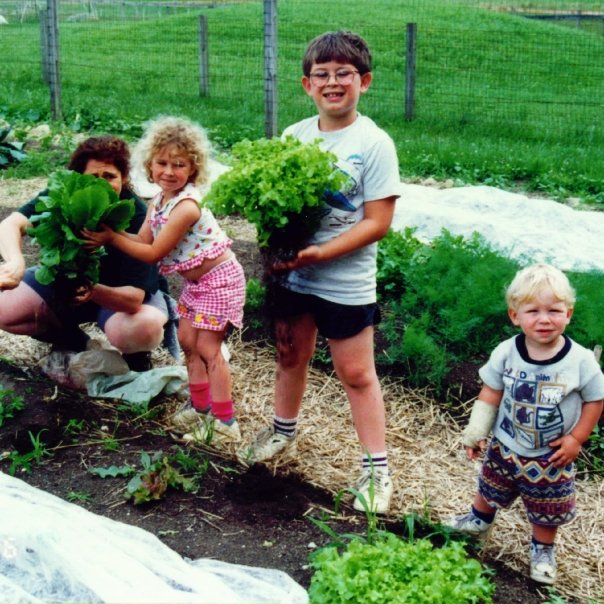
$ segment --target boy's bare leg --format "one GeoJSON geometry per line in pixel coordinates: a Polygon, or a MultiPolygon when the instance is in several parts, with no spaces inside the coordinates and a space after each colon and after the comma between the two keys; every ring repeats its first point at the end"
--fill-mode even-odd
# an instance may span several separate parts
{"type": "Polygon", "coordinates": [[[336,372],[344,387],[351,407],[353,421],[361,444],[368,453],[384,452],[386,448],[385,439],[385,408],[381,388],[375,368],[373,339],[374,335],[374,327],[367,327],[358,334],[350,338],[342,339],[330,339],[330,346],[332,358],[336,372]]]}
{"type": "Polygon", "coordinates": [[[276,322],[276,337],[277,359],[276,375],[274,392],[275,414],[279,417],[292,420],[298,416],[307,382],[308,365],[315,349],[317,330],[312,315],[306,314],[276,322]]]}

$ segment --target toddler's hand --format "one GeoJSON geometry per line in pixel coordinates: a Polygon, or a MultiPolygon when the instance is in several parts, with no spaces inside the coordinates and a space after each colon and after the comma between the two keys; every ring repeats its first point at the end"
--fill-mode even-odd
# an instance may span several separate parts
{"type": "Polygon", "coordinates": [[[552,448],[557,448],[557,451],[551,456],[550,460],[556,468],[562,468],[576,460],[581,450],[582,446],[577,439],[570,434],[568,434],[548,443],[552,448]]]}
{"type": "Polygon", "coordinates": [[[486,440],[482,440],[478,442],[476,447],[472,447],[466,446],[465,449],[466,455],[469,460],[474,461],[480,458],[483,454],[486,447],[486,440]]]}

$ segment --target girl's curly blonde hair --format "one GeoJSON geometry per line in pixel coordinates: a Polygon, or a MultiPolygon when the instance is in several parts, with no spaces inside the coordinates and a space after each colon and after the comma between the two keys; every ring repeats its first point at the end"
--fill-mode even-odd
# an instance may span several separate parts
{"type": "Polygon", "coordinates": [[[151,164],[154,156],[167,146],[172,145],[187,155],[193,166],[193,170],[188,182],[200,187],[207,183],[209,175],[208,164],[211,148],[206,132],[200,125],[184,117],[168,116],[159,116],[147,123],[143,135],[134,148],[133,155],[136,162],[143,167],[149,181],[152,182],[151,174],[151,164]]]}

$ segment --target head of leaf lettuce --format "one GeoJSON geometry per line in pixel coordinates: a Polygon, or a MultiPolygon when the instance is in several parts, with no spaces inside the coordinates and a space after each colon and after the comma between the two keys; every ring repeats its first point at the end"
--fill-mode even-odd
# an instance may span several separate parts
{"type": "Polygon", "coordinates": [[[26,233],[35,238],[40,248],[39,267],[35,272],[36,281],[46,285],[58,282],[62,285],[68,283],[76,288],[82,284],[98,284],[100,268],[100,258],[106,253],[102,247],[92,251],[84,247],[84,240],[79,236],[82,229],[96,230],[101,224],[105,224],[117,231],[126,230],[135,212],[134,200],[121,200],[109,184],[101,178],[68,170],[60,170],[51,174],[48,181],[48,191],[39,197],[35,207],[36,213],[30,217],[31,226],[26,233]]]}
{"type": "Polygon", "coordinates": [[[324,200],[330,192],[338,191],[348,182],[348,176],[336,167],[337,159],[335,155],[320,148],[319,141],[304,144],[290,135],[282,139],[278,138],[241,141],[232,147],[232,168],[221,175],[212,185],[203,202],[217,215],[238,214],[257,227],[257,242],[261,248],[269,248],[273,251],[297,251],[316,232],[326,211],[324,200]]]}

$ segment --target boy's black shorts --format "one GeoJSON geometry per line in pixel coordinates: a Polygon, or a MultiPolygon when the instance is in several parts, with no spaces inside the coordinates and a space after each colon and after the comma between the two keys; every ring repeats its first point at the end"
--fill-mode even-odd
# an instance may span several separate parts
{"type": "Polygon", "coordinates": [[[381,314],[377,303],[358,305],[346,305],[332,302],[311,294],[302,294],[278,285],[272,292],[272,314],[274,319],[281,320],[305,314],[312,314],[319,333],[323,337],[333,339],[343,339],[353,337],[369,326],[376,326],[381,320],[381,314]]]}

